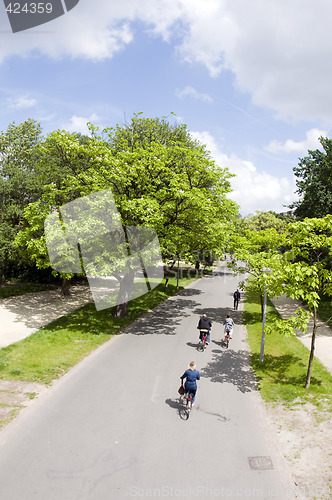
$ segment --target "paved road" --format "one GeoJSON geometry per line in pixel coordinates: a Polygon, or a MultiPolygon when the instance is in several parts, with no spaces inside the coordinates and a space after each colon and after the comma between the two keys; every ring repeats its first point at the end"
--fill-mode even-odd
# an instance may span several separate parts
{"type": "Polygon", "coordinates": [[[244,327],[241,323],[241,311],[234,312],[235,326],[234,337],[227,352],[220,345],[223,319],[232,304],[232,293],[238,281],[225,270],[219,275],[199,280],[160,306],[121,335],[101,347],[43,394],[0,434],[0,500],[119,500],[133,498],[227,498],[294,499],[293,483],[283,458],[267,425],[263,407],[249,365],[249,358],[244,327]],[[177,392],[181,375],[191,360],[195,360],[201,374],[196,405],[188,421],[180,419],[177,392]],[[206,353],[198,353],[196,349],[198,318],[204,311],[213,319],[212,341],[206,353]]]}

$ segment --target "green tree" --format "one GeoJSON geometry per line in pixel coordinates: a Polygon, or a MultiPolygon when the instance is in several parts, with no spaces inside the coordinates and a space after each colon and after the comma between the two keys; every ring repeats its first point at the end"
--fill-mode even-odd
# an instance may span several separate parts
{"type": "MultiPolygon", "coordinates": [[[[269,289],[273,290],[275,295],[285,294],[289,297],[302,300],[307,306],[313,318],[313,328],[311,340],[311,346],[305,388],[309,388],[313,361],[317,328],[317,311],[322,295],[332,295],[332,277],[330,269],[332,253],[332,216],[329,215],[323,218],[307,218],[303,221],[291,224],[288,242],[290,250],[283,255],[279,255],[279,261],[274,261],[273,272],[269,277],[269,289]]],[[[284,333],[294,332],[294,326],[305,331],[308,318],[303,308],[299,308],[296,316],[289,319],[277,321],[276,326],[284,333]]]]}
{"type": "Polygon", "coordinates": [[[258,231],[268,229],[274,229],[278,232],[284,233],[287,229],[287,223],[285,218],[278,217],[278,215],[271,211],[266,212],[260,211],[256,211],[255,215],[250,215],[245,218],[246,223],[248,228],[253,231],[258,231]]]}
{"type": "Polygon", "coordinates": [[[319,218],[332,213],[332,140],[327,138],[320,137],[320,142],[324,151],[318,149],[314,151],[309,150],[309,155],[301,159],[297,167],[294,167],[294,173],[297,178],[296,183],[300,197],[300,201],[294,203],[290,208],[295,208],[295,215],[298,219],[311,218],[319,218]]]}
{"type": "MultiPolygon", "coordinates": [[[[77,167],[62,178],[46,187],[42,199],[27,208],[25,215],[30,225],[21,233],[20,242],[26,242],[28,250],[39,265],[49,266],[42,227],[45,212],[50,212],[62,204],[111,187],[123,226],[149,226],[157,232],[164,254],[172,252],[174,256],[186,252],[189,256],[195,249],[217,250],[223,247],[226,239],[229,221],[237,216],[237,207],[227,196],[231,189],[229,179],[231,175],[227,169],[219,167],[215,164],[205,146],[194,141],[184,125],[172,125],[163,120],[135,116],[129,124],[105,130],[101,134],[93,127],[90,141],[80,141],[79,137],[69,136],[60,131],[52,133],[52,144],[48,141],[43,145],[46,159],[49,154],[51,159],[56,145],[60,142],[63,158],[70,159],[70,164],[77,167]]],[[[117,307],[115,314],[119,316],[126,314],[127,302],[117,307]]]]}
{"type": "Polygon", "coordinates": [[[18,261],[24,260],[24,254],[19,255],[14,243],[15,236],[18,232],[23,221],[23,213],[26,206],[37,199],[41,193],[41,183],[39,179],[39,174],[35,167],[37,148],[41,135],[41,129],[39,124],[33,120],[28,120],[18,125],[10,124],[6,132],[2,132],[0,136],[0,255],[0,283],[3,278],[18,261]]]}
{"type": "Polygon", "coordinates": [[[235,241],[234,245],[236,249],[234,256],[234,261],[227,265],[233,270],[236,275],[246,275],[245,279],[239,284],[240,288],[252,291],[257,292],[260,298],[262,318],[263,316],[264,296],[268,281],[268,276],[271,269],[274,268],[275,261],[279,259],[280,250],[286,242],[287,234],[278,231],[274,228],[263,229],[259,231],[248,230],[242,226],[242,235],[235,235],[235,241]]]}

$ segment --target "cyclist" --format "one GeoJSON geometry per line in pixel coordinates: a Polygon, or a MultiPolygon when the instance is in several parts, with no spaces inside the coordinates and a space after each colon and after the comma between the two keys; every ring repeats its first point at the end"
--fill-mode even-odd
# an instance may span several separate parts
{"type": "Polygon", "coordinates": [[[203,337],[205,332],[207,332],[206,345],[208,345],[210,341],[210,332],[212,325],[212,323],[205,313],[204,313],[202,317],[200,319],[197,327],[200,331],[199,339],[202,340],[203,337]]]}
{"type": "Polygon", "coordinates": [[[232,338],[232,334],[234,322],[232,318],[231,317],[230,313],[227,313],[224,323],[224,327],[225,339],[226,341],[226,335],[229,334],[230,338],[232,338]]]}
{"type": "Polygon", "coordinates": [[[183,380],[186,379],[184,386],[185,393],[188,393],[192,395],[192,405],[194,404],[196,392],[197,392],[197,380],[200,380],[200,375],[198,370],[196,370],[196,365],[194,361],[191,361],[188,366],[188,368],[180,378],[181,378],[182,384],[183,386],[183,380]]]}

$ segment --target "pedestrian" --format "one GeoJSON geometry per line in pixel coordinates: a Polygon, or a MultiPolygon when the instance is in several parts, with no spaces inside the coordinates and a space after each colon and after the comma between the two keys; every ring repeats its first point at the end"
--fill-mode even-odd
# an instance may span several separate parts
{"type": "Polygon", "coordinates": [[[238,289],[234,292],[233,296],[234,300],[234,310],[237,310],[238,308],[239,301],[241,297],[241,295],[239,289],[238,289]]]}
{"type": "Polygon", "coordinates": [[[197,328],[200,330],[199,338],[201,341],[204,335],[204,332],[207,332],[206,346],[210,341],[210,332],[212,325],[212,323],[210,319],[208,318],[206,313],[204,313],[201,317],[198,324],[197,328]]]}
{"type": "Polygon", "coordinates": [[[180,377],[182,381],[182,386],[183,384],[183,380],[186,379],[184,386],[184,389],[185,393],[190,393],[192,397],[192,406],[194,403],[197,390],[197,380],[200,380],[200,376],[199,372],[196,368],[196,365],[194,361],[191,361],[188,366],[188,368],[181,377],[180,377]]]}

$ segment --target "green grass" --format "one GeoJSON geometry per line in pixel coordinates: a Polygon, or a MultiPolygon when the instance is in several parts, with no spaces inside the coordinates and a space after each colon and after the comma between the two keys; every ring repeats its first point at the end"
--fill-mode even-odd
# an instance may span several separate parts
{"type": "Polygon", "coordinates": [[[10,284],[4,284],[0,285],[0,299],[7,298],[13,296],[23,295],[26,294],[53,289],[56,287],[53,285],[44,285],[28,283],[23,284],[21,283],[17,284],[14,283],[10,284]]]}
{"type": "Polygon", "coordinates": [[[323,321],[327,322],[330,327],[332,328],[332,298],[330,297],[324,296],[321,300],[319,305],[318,312],[318,317],[323,321]]]}
{"type": "MultiPolygon", "coordinates": [[[[262,327],[260,307],[258,296],[248,292],[245,301],[244,319],[248,333],[248,339],[252,354],[252,366],[258,381],[259,388],[263,398],[268,402],[301,403],[310,402],[318,407],[332,410],[332,376],[319,361],[315,358],[313,363],[310,388],[304,389],[309,358],[309,352],[295,336],[285,337],[275,331],[265,336],[264,363],[259,362],[262,327]]],[[[278,314],[273,305],[269,302],[267,310],[267,321],[272,316],[278,314]]]]}
{"type": "MultiPolygon", "coordinates": [[[[35,333],[23,340],[4,348],[0,349],[0,378],[8,380],[15,379],[50,384],[54,379],[58,378],[99,346],[107,341],[145,313],[176,293],[176,278],[170,278],[168,288],[161,284],[149,293],[129,302],[127,316],[121,319],[117,319],[112,316],[113,309],[107,309],[100,311],[96,311],[94,304],[90,304],[49,324],[35,333]]],[[[179,282],[180,290],[195,279],[183,277],[179,282]]]]}

